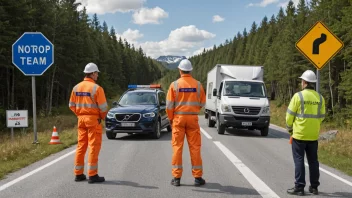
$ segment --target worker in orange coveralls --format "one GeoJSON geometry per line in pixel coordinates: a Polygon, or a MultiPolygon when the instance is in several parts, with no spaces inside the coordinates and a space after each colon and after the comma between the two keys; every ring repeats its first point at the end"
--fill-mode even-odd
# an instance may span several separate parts
{"type": "Polygon", "coordinates": [[[75,114],[78,118],[78,144],[76,149],[74,175],[75,173],[75,181],[81,181],[86,180],[86,176],[84,174],[84,159],[88,144],[90,148],[88,158],[88,174],[89,176],[88,183],[104,182],[106,178],[98,176],[98,158],[102,142],[102,128],[101,121],[105,119],[108,110],[108,106],[103,88],[96,84],[99,70],[96,64],[92,63],[88,63],[85,68],[84,72],[86,75],[83,81],[75,86],[72,91],[69,103],[69,107],[75,114]]]}
{"type": "Polygon", "coordinates": [[[185,135],[186,135],[191,157],[192,169],[192,174],[195,179],[195,186],[205,185],[205,181],[202,177],[203,173],[202,167],[201,148],[201,138],[200,127],[198,123],[198,113],[205,104],[206,98],[203,87],[200,82],[194,79],[190,74],[193,68],[191,63],[188,59],[183,59],[178,66],[181,77],[170,85],[167,95],[167,106],[166,111],[172,127],[172,146],[173,150],[172,161],[172,174],[174,178],[171,181],[171,185],[180,186],[180,180],[183,172],[182,165],[182,155],[185,135]]]}

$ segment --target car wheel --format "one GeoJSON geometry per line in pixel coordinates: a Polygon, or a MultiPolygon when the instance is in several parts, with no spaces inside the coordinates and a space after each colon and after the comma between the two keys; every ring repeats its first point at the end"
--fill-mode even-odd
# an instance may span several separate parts
{"type": "Polygon", "coordinates": [[[217,120],[216,125],[218,133],[219,134],[224,134],[225,132],[226,127],[220,123],[220,119],[218,116],[217,120]]]}
{"type": "Polygon", "coordinates": [[[159,139],[161,135],[161,125],[159,120],[155,128],[155,130],[153,134],[153,138],[155,139],[159,139]]]}
{"type": "Polygon", "coordinates": [[[268,136],[269,128],[270,127],[266,127],[262,129],[261,130],[261,136],[268,136]]]}
{"type": "Polygon", "coordinates": [[[215,121],[211,120],[211,113],[209,113],[207,121],[207,126],[210,127],[214,127],[215,125],[215,121]]]}
{"type": "Polygon", "coordinates": [[[116,138],[116,134],[115,134],[111,132],[106,131],[106,135],[108,139],[115,139],[116,138]]]}
{"type": "Polygon", "coordinates": [[[167,127],[167,131],[170,132],[172,132],[172,128],[171,125],[168,125],[167,127]]]}

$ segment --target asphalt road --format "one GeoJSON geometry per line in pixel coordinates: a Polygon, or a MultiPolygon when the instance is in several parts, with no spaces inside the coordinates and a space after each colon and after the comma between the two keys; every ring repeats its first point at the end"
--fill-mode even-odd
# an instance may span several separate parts
{"type": "MultiPolygon", "coordinates": [[[[99,165],[99,175],[106,177],[106,182],[99,184],[90,184],[86,182],[74,182],[73,169],[73,163],[75,147],[70,148],[47,158],[10,175],[5,179],[0,181],[0,197],[66,197],[141,197],[145,198],[198,197],[212,198],[220,197],[293,197],[286,194],[287,188],[293,187],[294,177],[294,168],[292,156],[288,140],[289,136],[280,128],[272,126],[268,137],[261,137],[259,131],[236,131],[230,130],[223,135],[218,135],[215,128],[208,128],[205,123],[204,117],[200,116],[199,120],[202,130],[202,151],[204,174],[207,184],[201,187],[194,187],[191,172],[191,167],[187,142],[185,140],[183,161],[184,171],[180,187],[170,186],[171,174],[171,134],[165,131],[160,140],[153,140],[141,135],[118,134],[116,140],[109,140],[104,136],[99,165]]],[[[352,178],[321,164],[321,178],[320,195],[315,197],[352,197],[352,178]]],[[[307,186],[309,185],[308,166],[306,170],[307,186]]],[[[306,187],[306,196],[313,196],[306,187]]]]}

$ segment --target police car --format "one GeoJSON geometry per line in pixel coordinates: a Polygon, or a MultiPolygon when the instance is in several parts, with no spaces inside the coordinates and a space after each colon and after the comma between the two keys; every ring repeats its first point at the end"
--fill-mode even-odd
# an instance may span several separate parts
{"type": "Polygon", "coordinates": [[[116,137],[116,133],[141,134],[151,134],[154,139],[159,139],[161,134],[161,130],[165,128],[171,133],[171,127],[166,112],[166,94],[161,89],[161,85],[128,85],[128,89],[121,97],[118,102],[113,102],[113,108],[110,109],[106,117],[105,121],[106,135],[108,139],[113,139],[116,137]]]}

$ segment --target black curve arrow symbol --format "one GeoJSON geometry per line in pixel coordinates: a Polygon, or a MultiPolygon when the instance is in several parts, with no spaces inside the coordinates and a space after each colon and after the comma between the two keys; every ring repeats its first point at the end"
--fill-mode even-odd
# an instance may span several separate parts
{"type": "Polygon", "coordinates": [[[319,54],[319,46],[327,40],[327,35],[323,33],[322,33],[320,38],[315,39],[313,43],[313,54],[319,54]]]}

